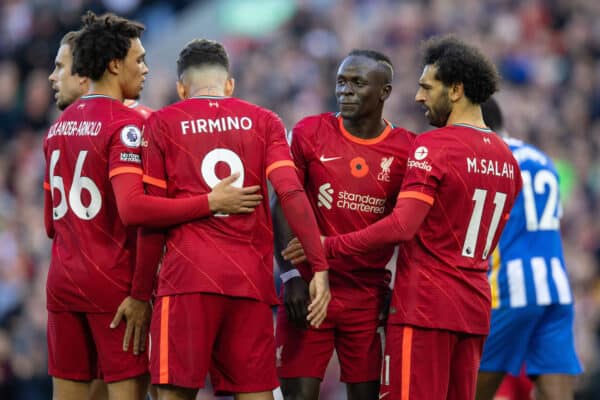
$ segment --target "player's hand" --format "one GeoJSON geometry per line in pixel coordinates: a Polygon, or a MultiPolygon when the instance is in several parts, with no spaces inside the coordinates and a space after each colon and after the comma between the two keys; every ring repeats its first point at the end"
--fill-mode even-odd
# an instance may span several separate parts
{"type": "Polygon", "coordinates": [[[148,327],[150,323],[151,315],[151,307],[149,302],[140,301],[129,296],[122,301],[110,325],[111,328],[116,328],[124,317],[127,324],[124,336],[123,345],[123,351],[128,351],[131,339],[133,334],[133,354],[137,355],[144,351],[147,339],[148,327]]]}
{"type": "Polygon", "coordinates": [[[284,285],[284,304],[288,320],[294,325],[299,328],[306,328],[308,325],[307,319],[308,311],[308,305],[310,301],[309,294],[309,287],[305,280],[301,277],[295,277],[288,280],[284,285]]]}
{"type": "Polygon", "coordinates": [[[318,328],[325,319],[327,315],[327,308],[331,298],[328,277],[328,271],[319,271],[314,273],[313,279],[311,281],[309,287],[311,302],[308,308],[309,313],[306,319],[310,322],[311,326],[318,328]]]}
{"type": "Polygon", "coordinates": [[[294,265],[296,265],[307,261],[303,248],[300,242],[297,237],[294,237],[288,244],[287,246],[281,253],[284,260],[289,261],[294,265]]]}
{"type": "Polygon", "coordinates": [[[241,175],[237,172],[222,180],[214,187],[208,196],[209,205],[211,212],[216,213],[232,214],[249,213],[253,212],[255,208],[259,205],[263,198],[260,192],[260,186],[258,185],[240,188],[232,185],[241,175]]]}

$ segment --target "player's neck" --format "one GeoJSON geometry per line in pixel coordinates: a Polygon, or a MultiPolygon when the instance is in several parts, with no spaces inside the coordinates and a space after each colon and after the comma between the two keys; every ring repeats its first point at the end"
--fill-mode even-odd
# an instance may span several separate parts
{"type": "Polygon", "coordinates": [[[343,125],[347,132],[354,136],[358,138],[365,139],[369,139],[377,137],[385,130],[387,124],[381,117],[379,114],[378,118],[366,118],[353,120],[347,119],[342,119],[343,125]]]}
{"type": "Polygon", "coordinates": [[[110,97],[122,102],[124,101],[123,93],[120,87],[117,82],[102,79],[98,81],[91,81],[89,87],[88,93],[102,95],[110,97]]]}
{"type": "Polygon", "coordinates": [[[204,85],[200,86],[192,87],[190,90],[191,97],[212,96],[221,97],[225,97],[225,90],[223,86],[215,85],[204,85]]]}
{"type": "Polygon", "coordinates": [[[467,104],[462,104],[460,105],[456,104],[453,109],[448,118],[446,125],[448,126],[458,124],[463,124],[483,128],[487,127],[483,119],[481,109],[479,105],[467,104]]]}

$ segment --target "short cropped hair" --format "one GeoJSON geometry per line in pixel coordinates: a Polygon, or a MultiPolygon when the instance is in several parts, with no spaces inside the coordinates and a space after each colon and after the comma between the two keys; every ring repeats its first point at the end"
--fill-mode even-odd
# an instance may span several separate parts
{"type": "Polygon", "coordinates": [[[188,43],[181,51],[177,60],[177,75],[180,79],[184,71],[190,67],[196,67],[208,65],[211,66],[219,66],[229,72],[230,63],[228,55],[226,50],[222,44],[216,41],[205,39],[195,39],[188,43]]]}
{"type": "Polygon", "coordinates": [[[503,129],[503,115],[501,110],[497,102],[494,98],[495,97],[491,97],[481,104],[482,113],[485,124],[489,127],[496,132],[501,132],[503,129]]]}
{"type": "Polygon", "coordinates": [[[71,50],[72,52],[75,46],[75,43],[77,36],[80,32],[81,31],[70,31],[65,34],[61,40],[60,45],[66,45],[70,46],[71,50]]]}
{"type": "Polygon", "coordinates": [[[131,39],[135,39],[140,37],[145,28],[142,24],[123,18],[111,13],[104,14],[99,16],[89,10],[82,18],[83,26],[75,40],[73,71],[81,76],[86,76],[95,81],[100,79],[112,60],[121,60],[125,58],[131,46],[131,39]]]}
{"type": "Polygon", "coordinates": [[[386,55],[380,52],[375,50],[365,49],[352,49],[348,54],[348,56],[361,56],[369,58],[379,63],[388,71],[390,83],[393,78],[394,68],[391,59],[386,55]]]}
{"type": "Polygon", "coordinates": [[[424,42],[423,47],[423,66],[430,65],[435,65],[437,69],[436,79],[440,80],[446,86],[462,82],[466,96],[472,103],[480,104],[487,100],[490,96],[498,90],[499,76],[494,64],[490,61],[476,48],[450,35],[441,37],[434,37],[424,42]]]}

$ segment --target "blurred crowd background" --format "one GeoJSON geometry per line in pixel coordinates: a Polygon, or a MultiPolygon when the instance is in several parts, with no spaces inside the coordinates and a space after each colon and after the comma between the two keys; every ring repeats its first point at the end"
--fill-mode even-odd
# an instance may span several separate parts
{"type": "MultiPolygon", "coordinates": [[[[156,108],[175,101],[175,57],[189,39],[205,37],[223,41],[231,54],[237,96],[267,107],[279,113],[289,129],[303,116],[337,109],[333,93],[338,62],[353,48],[373,48],[390,55],[395,67],[393,92],[385,107],[385,118],[416,132],[428,130],[422,110],[413,103],[420,71],[419,43],[430,35],[452,32],[478,46],[495,62],[503,78],[501,90],[497,97],[505,113],[507,130],[511,135],[533,143],[551,155],[559,167],[564,214],[562,225],[567,262],[576,301],[576,336],[578,351],[586,370],[577,382],[578,399],[600,399],[600,23],[600,3],[596,0],[295,0],[220,0],[216,1],[116,0],[3,0],[0,4],[0,399],[38,400],[50,398],[51,382],[46,372],[45,307],[45,279],[49,262],[50,242],[45,236],[42,211],[44,162],[41,143],[47,127],[58,115],[48,80],[59,41],[66,31],[78,28],[81,14],[88,9],[98,12],[109,10],[145,23],[148,29],[143,37],[150,72],[141,103],[156,108]]],[[[323,387],[322,399],[345,399],[334,364],[323,387]]],[[[206,392],[199,397],[212,398],[206,392]]]]}

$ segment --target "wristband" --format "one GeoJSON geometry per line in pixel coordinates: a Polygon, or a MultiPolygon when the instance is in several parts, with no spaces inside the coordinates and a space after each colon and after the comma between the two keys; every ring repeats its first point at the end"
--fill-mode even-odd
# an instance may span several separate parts
{"type": "Polygon", "coordinates": [[[301,277],[301,276],[298,270],[294,268],[288,271],[284,272],[280,274],[280,278],[284,284],[291,279],[295,277],[301,277]]]}

